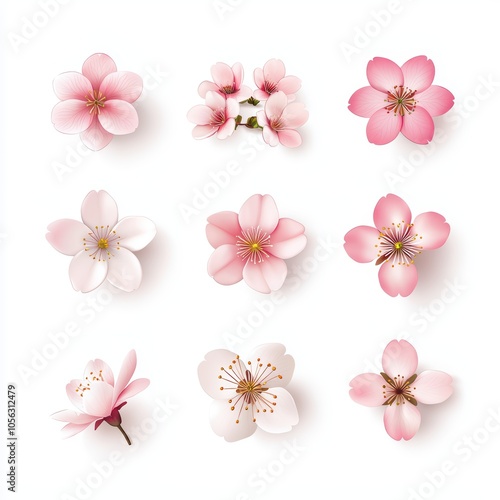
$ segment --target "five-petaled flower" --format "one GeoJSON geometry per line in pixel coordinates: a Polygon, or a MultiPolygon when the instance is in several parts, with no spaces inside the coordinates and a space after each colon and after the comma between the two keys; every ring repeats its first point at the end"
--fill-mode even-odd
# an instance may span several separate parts
{"type": "Polygon", "coordinates": [[[250,197],[242,206],[239,214],[227,211],[217,213],[209,217],[206,229],[208,241],[215,249],[208,263],[208,272],[219,284],[228,285],[236,283],[243,279],[254,290],[265,293],[280,289],[287,275],[287,266],[283,259],[287,259],[293,257],[302,251],[307,241],[303,225],[289,218],[280,218],[275,201],[270,195],[257,194],[250,197]]]}
{"type": "Polygon", "coordinates": [[[425,250],[432,250],[441,247],[446,241],[450,232],[450,227],[443,216],[434,212],[428,212],[418,215],[413,222],[410,209],[404,200],[392,193],[380,199],[375,208],[373,216],[375,227],[363,226],[355,227],[346,234],[344,247],[349,256],[357,262],[364,263],[370,262],[376,259],[376,265],[381,265],[378,276],[381,287],[388,294],[393,297],[399,294],[404,297],[408,296],[415,289],[418,279],[417,270],[415,266],[415,257],[425,250]]]}
{"type": "Polygon", "coordinates": [[[379,145],[386,144],[394,140],[400,132],[410,140],[418,144],[426,144],[432,140],[434,133],[434,124],[433,117],[443,114],[450,110],[453,105],[454,97],[447,89],[436,85],[431,85],[435,74],[435,68],[433,62],[425,56],[417,56],[407,61],[401,68],[391,60],[377,56],[367,64],[367,75],[370,86],[364,87],[356,91],[349,100],[349,110],[358,116],[369,118],[366,131],[369,142],[379,145]]]}
{"type": "Polygon", "coordinates": [[[249,87],[242,84],[244,73],[241,63],[236,63],[231,67],[225,63],[219,62],[212,66],[211,71],[213,82],[208,81],[204,81],[199,85],[198,94],[204,99],[209,91],[215,91],[225,98],[233,98],[240,102],[248,99],[252,95],[252,91],[249,87]]]}
{"type": "Polygon", "coordinates": [[[138,288],[142,279],[142,270],[139,260],[132,252],[143,249],[154,238],[156,231],[154,223],[145,217],[126,217],[118,221],[118,210],[115,200],[105,191],[91,191],[85,198],[82,204],[81,213],[83,223],[72,219],[62,219],[49,224],[46,238],[53,247],[63,254],[73,256],[69,269],[70,280],[75,290],[85,292],[93,291],[107,279],[111,284],[120,289],[129,292],[138,288]]]}
{"type": "Polygon", "coordinates": [[[372,407],[379,406],[385,406],[384,423],[387,433],[395,440],[410,440],[420,428],[421,416],[417,403],[436,404],[444,401],[449,398],[453,391],[452,386],[452,377],[444,372],[428,370],[417,375],[418,357],[414,347],[405,340],[392,340],[385,349],[382,358],[382,366],[384,371],[379,375],[374,373],[365,373],[357,376],[350,383],[351,389],[349,393],[354,401],[363,405],[372,407]]]}
{"type": "Polygon", "coordinates": [[[284,63],[278,59],[271,59],[265,63],[264,68],[256,68],[254,71],[254,81],[258,88],[253,93],[254,98],[261,101],[266,100],[273,94],[279,91],[283,91],[287,96],[288,100],[291,101],[295,99],[295,93],[301,88],[301,80],[295,76],[285,76],[286,73],[284,63]]]}
{"type": "Polygon", "coordinates": [[[71,380],[66,387],[68,397],[80,413],[70,410],[59,411],[51,416],[56,420],[68,423],[61,429],[65,438],[70,437],[82,431],[95,422],[94,427],[95,431],[104,421],[119,429],[130,446],[131,441],[121,426],[122,421],[119,411],[127,402],[127,400],[147,388],[150,383],[148,379],[142,378],[129,382],[135,370],[137,361],[135,350],[131,350],[127,355],[123,363],[118,377],[115,382],[112,370],[104,361],[97,359],[89,361],[85,369],[83,378],[71,380]]]}
{"type": "Polygon", "coordinates": [[[285,347],[280,344],[265,344],[256,348],[246,362],[233,352],[223,349],[215,350],[208,353],[198,369],[199,380],[206,393],[214,399],[210,412],[210,424],[216,435],[224,437],[226,441],[236,441],[252,435],[258,426],[265,431],[273,433],[281,433],[289,431],[299,420],[295,403],[290,393],[284,388],[291,380],[294,369],[294,361],[291,355],[285,355],[285,347]]]}
{"type": "Polygon", "coordinates": [[[114,135],[122,135],[134,132],[138,125],[138,117],[137,112],[131,103],[137,100],[142,92],[143,85],[142,78],[137,74],[126,71],[118,71],[114,62],[108,55],[98,53],[89,57],[83,64],[82,73],[74,72],[67,72],[56,77],[53,84],[55,93],[61,101],[52,110],[52,122],[58,131],[68,134],[74,134],[79,133],[82,141],[90,150],[99,150],[108,145],[114,135]]]}

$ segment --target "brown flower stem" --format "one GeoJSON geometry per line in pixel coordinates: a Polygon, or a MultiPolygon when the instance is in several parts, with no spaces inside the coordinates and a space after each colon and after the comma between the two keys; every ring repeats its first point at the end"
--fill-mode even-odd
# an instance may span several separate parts
{"type": "Polygon", "coordinates": [[[118,428],[126,440],[129,446],[130,444],[131,446],[131,441],[130,439],[124,430],[120,425],[115,426],[118,428]]]}

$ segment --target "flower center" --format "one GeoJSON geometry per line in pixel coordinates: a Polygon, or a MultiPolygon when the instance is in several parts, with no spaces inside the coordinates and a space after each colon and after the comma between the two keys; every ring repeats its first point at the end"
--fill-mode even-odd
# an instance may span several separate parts
{"type": "Polygon", "coordinates": [[[109,226],[95,226],[93,230],[87,234],[90,236],[83,238],[83,245],[85,250],[91,258],[100,262],[111,259],[114,255],[114,250],[120,250],[120,236],[116,234],[116,231],[110,230],[109,226]]]}
{"type": "Polygon", "coordinates": [[[237,254],[244,260],[249,261],[255,264],[263,262],[264,258],[268,258],[269,254],[266,252],[266,248],[272,247],[269,235],[260,229],[260,227],[254,228],[253,227],[247,230],[242,230],[241,235],[238,235],[236,245],[238,248],[237,254]]]}
{"type": "Polygon", "coordinates": [[[106,98],[100,91],[94,90],[85,96],[87,100],[86,106],[90,108],[89,113],[96,115],[100,114],[100,108],[104,108],[104,102],[106,98]]]}
{"type": "Polygon", "coordinates": [[[272,118],[270,121],[270,125],[273,130],[281,130],[283,127],[284,126],[282,122],[281,117],[277,118],[272,118]]]}
{"type": "Polygon", "coordinates": [[[98,373],[94,372],[90,372],[88,377],[86,376],[84,381],[82,381],[76,389],[76,391],[82,398],[86,390],[89,391],[91,387],[94,382],[103,382],[104,380],[101,369],[98,373]]]}
{"type": "Polygon", "coordinates": [[[277,88],[277,83],[273,82],[270,82],[266,80],[264,83],[264,91],[268,93],[268,94],[272,94],[276,92],[277,88]]]}
{"type": "MultiPolygon", "coordinates": [[[[411,392],[412,390],[411,384],[416,380],[417,374],[412,375],[411,377],[405,380],[405,377],[398,374],[396,377],[392,378],[381,371],[381,375],[387,383],[382,385],[384,401],[383,405],[391,406],[395,401],[396,405],[405,404],[407,401],[417,407],[417,401],[411,392]]],[[[413,391],[417,388],[413,387],[413,391]]]]}
{"type": "Polygon", "coordinates": [[[396,265],[407,265],[414,264],[414,257],[422,252],[424,247],[415,243],[423,238],[417,233],[412,232],[413,224],[408,224],[403,221],[400,223],[393,223],[388,227],[383,227],[378,237],[379,243],[375,245],[378,250],[376,265],[381,265],[383,262],[392,261],[392,267],[396,265]]]}
{"type": "Polygon", "coordinates": [[[253,422],[255,422],[260,412],[266,413],[267,412],[274,413],[274,408],[277,404],[277,395],[271,393],[267,386],[268,382],[277,378],[282,379],[282,375],[276,375],[276,367],[269,363],[262,362],[261,358],[257,358],[256,363],[248,361],[246,366],[237,355],[232,361],[232,363],[226,367],[221,367],[222,374],[218,376],[218,380],[223,380],[227,383],[228,387],[221,386],[220,391],[226,390],[236,392],[235,396],[228,400],[231,411],[237,411],[237,417],[234,423],[239,424],[242,412],[251,409],[253,418],[253,422]]]}
{"type": "Polygon", "coordinates": [[[223,109],[215,109],[217,110],[213,110],[210,123],[211,125],[220,126],[224,124],[226,120],[225,110],[223,109]]]}
{"type": "Polygon", "coordinates": [[[395,117],[397,115],[403,116],[406,114],[410,114],[416,109],[417,101],[413,98],[417,91],[418,90],[412,90],[402,86],[394,86],[393,91],[387,91],[387,97],[384,101],[389,104],[385,107],[388,113],[393,112],[395,117]]]}
{"type": "Polygon", "coordinates": [[[234,84],[230,85],[227,85],[220,88],[220,91],[225,94],[230,94],[235,93],[235,91],[234,84]]]}

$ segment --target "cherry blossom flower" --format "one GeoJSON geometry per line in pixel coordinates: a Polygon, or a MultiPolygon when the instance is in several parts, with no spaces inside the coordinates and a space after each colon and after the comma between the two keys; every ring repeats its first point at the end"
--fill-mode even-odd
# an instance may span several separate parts
{"type": "Polygon", "coordinates": [[[188,120],[196,124],[192,132],[194,139],[203,139],[216,134],[218,139],[225,139],[233,134],[236,126],[236,118],[239,112],[239,103],[233,98],[224,99],[219,93],[210,90],[206,94],[206,105],[197,105],[190,109],[187,115],[188,120]]]}
{"type": "Polygon", "coordinates": [[[286,94],[282,91],[278,91],[270,96],[266,102],[264,110],[260,110],[256,114],[258,125],[263,128],[263,138],[266,143],[273,147],[280,143],[287,147],[293,148],[298,146],[302,143],[302,139],[299,133],[295,129],[303,125],[307,121],[309,114],[303,103],[294,102],[289,103],[286,94]]]}
{"type": "Polygon", "coordinates": [[[258,427],[269,433],[281,433],[289,431],[299,422],[298,414],[293,397],[284,387],[290,382],[294,369],[294,359],[289,355],[285,355],[285,346],[278,344],[265,344],[256,348],[245,363],[237,354],[228,350],[220,349],[209,352],[198,368],[199,379],[202,387],[208,395],[214,398],[210,411],[210,424],[215,433],[230,442],[240,440],[253,434],[258,427]]]}
{"type": "Polygon", "coordinates": [[[289,102],[295,100],[295,93],[301,88],[301,81],[298,77],[292,76],[285,76],[286,72],[285,67],[282,61],[278,59],[271,59],[265,63],[264,68],[256,68],[254,71],[254,81],[258,88],[253,93],[254,98],[261,101],[266,100],[273,94],[279,91],[283,91],[287,96],[289,102]]]}
{"type": "Polygon", "coordinates": [[[252,288],[262,293],[269,293],[282,287],[287,274],[287,266],[283,259],[294,257],[304,249],[307,241],[303,225],[291,219],[279,217],[276,203],[270,195],[257,194],[250,197],[242,206],[239,214],[227,211],[217,213],[209,217],[206,232],[209,243],[216,249],[208,261],[208,272],[219,284],[230,285],[243,280],[252,288]]]}
{"type": "Polygon", "coordinates": [[[241,84],[244,76],[244,72],[241,63],[236,63],[231,67],[223,62],[219,62],[212,66],[211,71],[213,82],[208,81],[204,81],[199,85],[198,94],[204,99],[209,91],[215,91],[225,98],[232,98],[240,102],[248,99],[252,94],[252,90],[247,86],[241,84]]]}
{"type": "Polygon", "coordinates": [[[389,194],[379,200],[374,211],[374,219],[375,227],[363,226],[355,227],[346,234],[344,247],[348,255],[357,262],[364,263],[370,262],[376,259],[376,265],[381,265],[378,276],[381,287],[388,294],[394,297],[399,294],[404,297],[412,293],[416,286],[418,279],[415,258],[425,250],[432,250],[441,247],[446,241],[450,232],[450,227],[443,216],[434,212],[428,212],[418,215],[413,222],[410,209],[404,200],[393,194],[389,194]]]}
{"type": "Polygon", "coordinates": [[[149,386],[150,380],[142,378],[129,382],[136,368],[136,353],[133,349],[127,355],[123,363],[116,382],[111,369],[103,360],[97,359],[89,361],[85,369],[83,378],[71,380],[66,387],[68,398],[79,411],[65,410],[52,414],[53,419],[68,423],[61,429],[65,438],[70,437],[86,429],[93,422],[95,431],[104,422],[119,429],[130,446],[130,440],[121,425],[122,420],[119,411],[126,403],[128,399],[141,392],[149,386]]]}
{"type": "Polygon", "coordinates": [[[426,144],[432,140],[434,133],[434,124],[433,117],[443,114],[450,110],[453,105],[454,96],[445,88],[432,84],[435,73],[435,68],[433,62],[425,56],[417,56],[407,61],[401,68],[391,60],[384,58],[376,57],[367,64],[367,75],[370,86],[364,87],[356,91],[349,100],[349,110],[358,116],[369,118],[366,131],[369,142],[379,145],[386,144],[394,140],[400,132],[410,140],[418,144],[426,144]]]}
{"type": "Polygon", "coordinates": [[[91,191],[85,198],[82,204],[81,213],[83,223],[72,219],[62,219],[49,224],[46,238],[53,247],[63,254],[73,256],[69,269],[71,283],[76,291],[89,292],[101,285],[106,279],[117,288],[129,292],[138,288],[142,279],[142,270],[139,260],[132,252],[140,250],[150,243],[156,233],[156,228],[152,221],[144,217],[126,217],[118,221],[118,210],[115,200],[105,191],[91,191]]]}
{"type": "Polygon", "coordinates": [[[114,135],[122,135],[134,132],[138,125],[138,115],[131,103],[137,100],[142,92],[143,85],[142,78],[137,74],[126,71],[118,71],[114,62],[108,55],[98,53],[89,57],[83,64],[82,73],[74,72],[67,72],[60,75],[54,80],[54,90],[57,96],[61,101],[52,110],[52,122],[58,131],[68,134],[74,134],[79,133],[83,143],[91,150],[100,150],[109,144],[114,135]]]}
{"type": "Polygon", "coordinates": [[[452,386],[452,377],[444,372],[427,370],[417,375],[418,356],[413,346],[405,340],[393,340],[385,348],[382,359],[383,372],[379,375],[374,373],[365,373],[357,376],[350,383],[351,389],[349,394],[354,401],[363,405],[372,407],[379,406],[386,406],[384,417],[384,423],[387,433],[395,440],[409,440],[414,436],[420,427],[421,419],[420,411],[417,407],[418,403],[429,404],[438,404],[449,398],[453,391],[452,386]]]}

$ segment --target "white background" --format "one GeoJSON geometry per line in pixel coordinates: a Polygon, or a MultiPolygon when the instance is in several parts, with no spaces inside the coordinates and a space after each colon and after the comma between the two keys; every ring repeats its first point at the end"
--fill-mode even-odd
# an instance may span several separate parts
{"type": "Polygon", "coordinates": [[[2,201],[1,240],[5,381],[18,385],[18,499],[197,498],[220,500],[326,498],[393,500],[492,498],[498,493],[499,427],[491,415],[499,413],[497,319],[498,116],[500,87],[498,1],[464,2],[417,0],[347,2],[236,0],[178,2],[73,0],[47,3],[51,16],[43,15],[42,1],[11,1],[1,3],[2,43],[2,201]],[[295,150],[249,142],[260,133],[241,128],[228,140],[193,141],[186,112],[201,101],[196,88],[216,61],[244,64],[246,85],[254,86],[251,72],[271,58],[280,58],[303,83],[298,99],[306,104],[311,117],[302,130],[303,145],[295,150]],[[198,385],[197,366],[209,350],[230,346],[244,358],[258,344],[281,341],[297,363],[289,389],[297,403],[301,421],[289,434],[271,435],[258,430],[252,437],[230,444],[213,434],[207,418],[211,400],[198,385]],[[139,214],[155,221],[159,234],[138,256],[145,272],[139,291],[113,294],[108,286],[86,295],[74,292],[67,277],[70,258],[56,252],[45,240],[46,225],[59,218],[79,218],[82,199],[92,190],[106,189],[118,203],[120,217],[139,214]],[[272,194],[282,215],[304,223],[309,242],[303,253],[288,262],[291,276],[279,295],[264,296],[242,283],[229,287],[218,286],[205,272],[211,250],[204,233],[207,215],[223,210],[237,210],[254,193],[272,194]],[[366,120],[348,112],[346,103],[353,92],[366,84],[366,62],[378,55],[400,63],[423,53],[437,66],[434,83],[452,90],[456,104],[449,114],[434,120],[440,136],[427,147],[418,147],[401,136],[383,148],[369,144],[365,135],[366,120]],[[135,134],[116,138],[101,152],[84,154],[78,138],[56,132],[49,117],[57,100],[52,88],[53,78],[64,71],[81,71],[82,61],[95,52],[109,53],[120,69],[141,73],[149,88],[136,106],[141,122],[135,134]],[[375,265],[352,262],[341,246],[345,232],[358,225],[371,225],[375,203],[390,191],[406,199],[415,216],[428,210],[444,214],[453,229],[445,247],[418,257],[419,284],[410,298],[391,298],[380,289],[375,265]],[[419,370],[440,369],[453,375],[455,392],[445,404],[421,407],[423,426],[411,442],[394,442],[383,429],[383,409],[358,406],[348,396],[348,382],[359,373],[376,370],[384,347],[393,338],[407,338],[419,351],[419,370]],[[66,382],[81,375],[88,359],[103,358],[117,374],[124,355],[134,347],[139,358],[135,377],[149,377],[152,385],[122,410],[125,429],[143,428],[129,448],[117,430],[105,425],[62,441],[59,424],[48,415],[71,406],[65,394],[66,382]],[[224,170],[231,161],[239,172],[187,221],[180,210],[212,182],[209,173],[224,170]],[[55,350],[51,337],[74,325],[80,330],[55,350]],[[237,327],[249,319],[255,325],[245,339],[238,336],[237,327]],[[322,242],[336,243],[329,253],[317,250],[322,242]],[[158,402],[170,403],[168,419],[158,402]],[[282,450],[295,445],[294,454],[282,450]],[[34,32],[25,26],[36,21],[34,32]]]}

